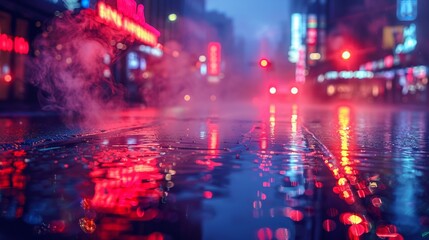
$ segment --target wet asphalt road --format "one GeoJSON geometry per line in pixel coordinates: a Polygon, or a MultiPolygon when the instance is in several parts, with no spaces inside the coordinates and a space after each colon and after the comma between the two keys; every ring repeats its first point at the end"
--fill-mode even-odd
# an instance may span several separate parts
{"type": "Polygon", "coordinates": [[[26,115],[2,118],[0,170],[0,239],[330,239],[429,239],[429,199],[427,195],[429,114],[423,109],[366,108],[345,105],[325,106],[313,106],[269,104],[260,104],[213,106],[202,108],[176,108],[163,111],[146,109],[127,112],[115,121],[84,128],[67,128],[55,117],[26,115]]]}

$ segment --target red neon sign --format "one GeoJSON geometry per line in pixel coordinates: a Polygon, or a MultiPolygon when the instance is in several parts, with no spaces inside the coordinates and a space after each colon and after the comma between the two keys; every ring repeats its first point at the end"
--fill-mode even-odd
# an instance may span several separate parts
{"type": "Polygon", "coordinates": [[[139,4],[136,8],[134,1],[133,5],[131,0],[118,0],[118,10],[102,2],[98,2],[98,16],[106,22],[106,23],[111,24],[129,33],[134,37],[140,41],[149,45],[153,46],[157,45],[158,41],[159,33],[156,29],[146,23],[145,24],[144,15],[141,15],[143,10],[143,5],[139,4]]]}
{"type": "Polygon", "coordinates": [[[15,53],[22,54],[28,54],[29,50],[29,44],[27,40],[21,37],[13,37],[5,34],[1,34],[0,37],[0,51],[5,51],[10,52],[14,51],[15,53]]]}
{"type": "Polygon", "coordinates": [[[123,14],[123,15],[132,19],[137,23],[143,25],[145,22],[144,10],[144,6],[141,4],[137,4],[135,1],[131,0],[117,0],[117,8],[119,12],[123,14]]]}
{"type": "Polygon", "coordinates": [[[307,41],[308,45],[315,45],[317,42],[317,29],[311,28],[309,28],[307,32],[307,41]]]}
{"type": "Polygon", "coordinates": [[[210,42],[208,45],[208,75],[213,76],[217,76],[220,74],[221,56],[221,46],[219,42],[210,42]]]}

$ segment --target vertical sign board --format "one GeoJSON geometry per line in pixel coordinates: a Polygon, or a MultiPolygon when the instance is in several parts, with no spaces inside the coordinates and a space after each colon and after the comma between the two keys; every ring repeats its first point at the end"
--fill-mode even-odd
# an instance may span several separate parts
{"type": "Polygon", "coordinates": [[[288,55],[289,55],[289,61],[295,64],[298,60],[298,52],[301,47],[303,43],[302,42],[303,37],[302,35],[303,23],[302,25],[303,18],[302,14],[297,13],[293,13],[291,17],[291,44],[288,55]]]}
{"type": "MultiPolygon", "coordinates": [[[[314,14],[310,14],[308,15],[307,24],[307,52],[308,56],[309,56],[313,53],[316,53],[317,51],[317,40],[318,36],[317,27],[318,27],[317,20],[317,16],[314,14]]],[[[314,60],[308,57],[310,66],[311,65],[314,64],[314,60]]]]}
{"type": "Polygon", "coordinates": [[[210,76],[218,77],[220,75],[221,63],[221,44],[218,42],[210,42],[208,45],[208,65],[207,74],[210,76]]]}
{"type": "Polygon", "coordinates": [[[298,51],[298,60],[296,64],[295,79],[297,83],[304,83],[306,79],[306,50],[304,46],[302,46],[298,51]]]}
{"type": "Polygon", "coordinates": [[[398,20],[403,21],[412,21],[416,20],[417,16],[417,10],[418,12],[417,5],[417,0],[397,0],[397,16],[398,20]]]}

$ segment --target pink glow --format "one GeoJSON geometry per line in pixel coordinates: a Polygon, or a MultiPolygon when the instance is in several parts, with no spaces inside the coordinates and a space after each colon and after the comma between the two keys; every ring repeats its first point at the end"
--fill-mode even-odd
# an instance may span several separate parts
{"type": "Polygon", "coordinates": [[[220,74],[221,54],[221,47],[220,43],[216,42],[210,42],[208,45],[208,75],[213,76],[217,76],[220,74]]]}

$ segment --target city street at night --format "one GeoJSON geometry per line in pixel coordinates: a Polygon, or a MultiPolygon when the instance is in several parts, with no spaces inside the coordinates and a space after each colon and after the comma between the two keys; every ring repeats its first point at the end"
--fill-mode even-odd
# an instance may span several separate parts
{"type": "Polygon", "coordinates": [[[428,185],[426,179],[429,170],[425,161],[428,157],[428,112],[424,110],[401,110],[392,108],[360,107],[348,105],[314,106],[295,104],[259,103],[250,104],[209,105],[203,108],[184,107],[159,110],[147,109],[124,113],[121,122],[130,122],[129,126],[117,126],[106,132],[106,126],[83,130],[61,130],[62,123],[51,116],[32,118],[28,116],[2,117],[2,134],[9,133],[19,125],[22,130],[6,137],[15,139],[14,146],[2,141],[0,191],[0,239],[337,239],[425,239],[429,231],[429,217],[427,197],[428,185]],[[38,126],[39,136],[32,133],[33,125],[38,126]],[[57,128],[57,138],[51,132],[52,126],[57,128]],[[49,140],[38,138],[45,133],[49,140]]]}

